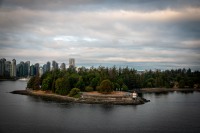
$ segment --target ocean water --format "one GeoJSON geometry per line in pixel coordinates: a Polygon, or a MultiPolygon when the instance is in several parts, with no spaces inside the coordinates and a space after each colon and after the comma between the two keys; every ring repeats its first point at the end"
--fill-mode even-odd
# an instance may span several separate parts
{"type": "Polygon", "coordinates": [[[189,67],[192,71],[196,71],[196,70],[200,71],[200,64],[193,63],[195,64],[187,63],[178,63],[172,62],[174,63],[170,62],[120,62],[122,63],[114,62],[111,62],[107,63],[90,63],[88,64],[81,63],[76,65],[80,67],[82,66],[86,66],[84,67],[90,68],[91,66],[96,67],[96,68],[100,66],[111,67],[116,66],[117,68],[121,67],[123,68],[128,66],[130,68],[135,68],[133,69],[141,71],[148,70],[157,70],[155,69],[163,70],[180,69],[184,69],[182,68],[189,69],[189,67]]]}
{"type": "Polygon", "coordinates": [[[29,96],[13,94],[9,93],[10,91],[24,89],[27,83],[23,81],[0,81],[0,133],[42,133],[46,132],[51,133],[62,133],[66,132],[75,133],[79,132],[92,133],[157,133],[167,133],[171,132],[176,133],[200,133],[200,92],[178,93],[178,92],[159,94],[144,94],[141,96],[152,101],[142,105],[111,105],[67,103],[50,101],[45,99],[29,96]]]}

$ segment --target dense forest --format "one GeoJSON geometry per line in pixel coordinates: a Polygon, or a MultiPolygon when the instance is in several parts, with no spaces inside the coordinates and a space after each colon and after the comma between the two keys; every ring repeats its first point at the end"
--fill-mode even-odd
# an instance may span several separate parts
{"type": "Polygon", "coordinates": [[[139,72],[134,69],[126,67],[127,68],[118,68],[114,67],[110,68],[99,66],[101,67],[95,68],[91,67],[89,70],[84,67],[79,68],[78,71],[73,68],[69,68],[65,70],[57,70],[51,71],[44,73],[41,77],[37,76],[32,77],[27,84],[27,88],[46,90],[49,90],[56,93],[64,95],[68,94],[73,88],[77,88],[81,91],[88,91],[99,90],[101,87],[101,83],[106,81],[111,82],[113,90],[123,90],[125,91],[134,89],[147,88],[200,88],[200,72],[196,71],[192,72],[191,69],[182,69],[172,70],[158,71],[160,70],[155,71],[149,70],[150,71],[139,72]]]}

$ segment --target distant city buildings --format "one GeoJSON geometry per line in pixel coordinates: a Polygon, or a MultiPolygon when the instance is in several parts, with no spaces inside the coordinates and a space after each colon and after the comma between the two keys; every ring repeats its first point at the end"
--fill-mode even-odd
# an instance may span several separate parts
{"type": "Polygon", "coordinates": [[[75,66],[75,59],[74,58],[70,58],[69,61],[69,68],[74,68],[75,66]]]}
{"type": "Polygon", "coordinates": [[[41,77],[43,74],[43,67],[39,67],[39,76],[41,77]]]}
{"type": "Polygon", "coordinates": [[[46,71],[50,71],[51,69],[51,63],[48,61],[46,65],[46,71]]]}
{"type": "Polygon", "coordinates": [[[14,59],[12,60],[11,69],[11,77],[16,77],[16,60],[14,59]]]}
{"type": "Polygon", "coordinates": [[[3,58],[1,59],[0,60],[0,76],[3,77],[6,75],[4,74],[5,72],[5,64],[6,60],[7,59],[3,58]]]}
{"type": "Polygon", "coordinates": [[[10,61],[6,61],[5,64],[5,70],[4,68],[5,72],[4,70],[4,76],[6,77],[10,77],[11,73],[11,62],[10,61]]]}
{"type": "Polygon", "coordinates": [[[62,63],[60,67],[61,70],[65,70],[66,68],[66,67],[65,63],[62,63]]]}
{"type": "MultiPolygon", "coordinates": [[[[66,64],[61,62],[60,69],[58,64],[54,59],[52,62],[52,66],[51,68],[51,63],[49,61],[45,64],[41,66],[39,65],[41,64],[37,63],[31,65],[29,60],[25,62],[23,61],[19,61],[21,62],[17,64],[17,63],[16,59],[12,59],[11,61],[7,61],[5,58],[1,58],[0,61],[0,78],[21,78],[38,75],[39,76],[41,76],[45,73],[52,70],[56,70],[58,69],[62,70],[66,70],[66,64]]],[[[69,61],[69,68],[75,68],[75,60],[74,58],[70,58],[69,61]]]]}
{"type": "Polygon", "coordinates": [[[52,70],[54,70],[58,69],[58,63],[56,61],[52,61],[52,70]]]}

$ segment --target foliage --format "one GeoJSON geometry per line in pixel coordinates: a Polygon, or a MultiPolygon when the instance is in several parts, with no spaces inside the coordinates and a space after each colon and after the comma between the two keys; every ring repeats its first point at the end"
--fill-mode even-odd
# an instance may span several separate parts
{"type": "Polygon", "coordinates": [[[43,78],[42,85],[41,89],[45,91],[45,90],[49,90],[51,87],[52,78],[50,77],[48,77],[44,79],[43,78]]]}
{"type": "Polygon", "coordinates": [[[85,87],[85,82],[84,84],[83,79],[80,75],[78,82],[76,84],[76,88],[78,88],[82,91],[84,91],[85,87]]]}
{"type": "Polygon", "coordinates": [[[88,85],[85,89],[86,92],[90,92],[94,90],[93,87],[89,86],[88,85]]]}
{"type": "Polygon", "coordinates": [[[80,93],[80,89],[76,88],[74,88],[70,91],[69,96],[71,97],[78,96],[76,95],[80,93]]]}
{"type": "Polygon", "coordinates": [[[55,91],[57,94],[64,95],[68,94],[70,90],[70,86],[69,81],[68,79],[60,78],[58,78],[55,83],[56,90],[55,91]]]}
{"type": "Polygon", "coordinates": [[[101,88],[100,86],[96,86],[96,91],[100,92],[101,88]]]}
{"type": "Polygon", "coordinates": [[[122,86],[122,90],[124,91],[128,91],[128,87],[124,84],[122,86]]]}
{"type": "Polygon", "coordinates": [[[34,90],[39,90],[40,88],[40,78],[37,74],[36,76],[31,77],[27,84],[27,88],[30,88],[34,90]]]}
{"type": "Polygon", "coordinates": [[[159,71],[160,70],[153,71],[151,70],[147,71],[139,72],[131,68],[126,67],[124,68],[116,68],[115,66],[111,68],[99,66],[98,68],[92,67],[89,69],[82,67],[77,71],[71,68],[63,71],[59,70],[50,71],[42,75],[42,77],[35,76],[30,79],[27,85],[27,88],[47,90],[61,94],[68,94],[72,88],[78,88],[82,91],[87,91],[85,86],[89,86],[98,91],[102,91],[101,83],[105,80],[109,80],[111,82],[109,86],[113,86],[108,88],[112,90],[118,90],[122,88],[124,90],[130,89],[151,88],[157,87],[158,88],[178,88],[176,87],[183,88],[189,87],[191,88],[195,87],[195,88],[200,86],[200,72],[196,71],[192,72],[189,68],[188,70],[184,69],[171,70],[159,71]],[[126,85],[126,87],[123,86],[126,85]],[[40,87],[41,84],[41,89],[40,87]]]}
{"type": "Polygon", "coordinates": [[[105,93],[111,93],[113,90],[113,84],[110,80],[106,79],[107,80],[103,80],[100,85],[100,91],[98,92],[105,93]]]}
{"type": "Polygon", "coordinates": [[[27,88],[29,88],[33,89],[35,78],[35,76],[31,77],[27,84],[27,88]]]}

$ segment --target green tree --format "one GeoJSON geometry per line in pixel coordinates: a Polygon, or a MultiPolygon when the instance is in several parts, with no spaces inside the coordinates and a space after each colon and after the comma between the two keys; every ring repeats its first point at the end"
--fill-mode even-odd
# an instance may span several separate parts
{"type": "Polygon", "coordinates": [[[93,87],[89,86],[88,85],[85,89],[85,91],[90,92],[94,90],[93,87]]]}
{"type": "Polygon", "coordinates": [[[35,76],[31,77],[27,84],[27,88],[31,89],[35,88],[34,87],[35,76]]]}
{"type": "Polygon", "coordinates": [[[124,91],[128,91],[128,87],[124,84],[123,83],[122,90],[124,91]]]}
{"type": "Polygon", "coordinates": [[[114,85],[114,89],[116,90],[120,90],[120,85],[117,83],[113,83],[114,85]]]}
{"type": "Polygon", "coordinates": [[[45,91],[46,90],[50,90],[51,89],[52,79],[49,75],[48,78],[47,76],[44,80],[43,78],[42,85],[41,89],[45,91]]]}
{"type": "Polygon", "coordinates": [[[85,87],[85,84],[83,80],[82,76],[80,76],[78,82],[76,84],[76,88],[78,88],[82,91],[84,91],[85,87]]]}
{"type": "Polygon", "coordinates": [[[100,92],[103,93],[108,94],[106,93],[111,93],[113,90],[113,85],[111,81],[107,79],[108,80],[103,80],[100,85],[100,92]]]}
{"type": "Polygon", "coordinates": [[[37,74],[34,79],[33,89],[35,90],[39,90],[40,88],[40,78],[37,74]]]}
{"type": "Polygon", "coordinates": [[[76,85],[79,79],[79,75],[76,73],[72,73],[71,75],[70,73],[69,80],[70,84],[70,88],[72,88],[76,87],[76,85]]]}
{"type": "Polygon", "coordinates": [[[179,88],[184,88],[185,84],[184,80],[182,78],[179,83],[179,88]]]}
{"type": "Polygon", "coordinates": [[[90,86],[94,88],[95,89],[98,84],[99,80],[99,79],[100,78],[96,77],[92,79],[90,83],[90,86]]]}
{"type": "Polygon", "coordinates": [[[69,81],[68,79],[60,78],[58,78],[55,83],[56,91],[54,91],[58,94],[64,95],[68,94],[70,90],[70,86],[69,81]]]}

